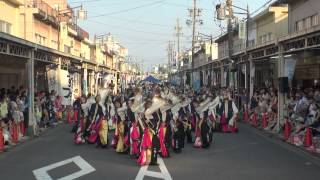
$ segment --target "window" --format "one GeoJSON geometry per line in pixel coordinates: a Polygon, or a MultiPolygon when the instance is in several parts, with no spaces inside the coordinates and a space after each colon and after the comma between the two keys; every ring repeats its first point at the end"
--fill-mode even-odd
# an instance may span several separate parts
{"type": "Polygon", "coordinates": [[[261,43],[264,43],[268,41],[266,33],[265,35],[260,36],[261,43]]]}
{"type": "Polygon", "coordinates": [[[35,35],[35,40],[37,44],[44,45],[46,44],[46,37],[43,36],[37,33],[35,35]]]}
{"type": "Polygon", "coordinates": [[[314,14],[311,18],[311,26],[315,26],[319,25],[319,19],[318,21],[319,16],[317,13],[315,16],[314,14]]]}
{"type": "Polygon", "coordinates": [[[53,40],[51,42],[51,48],[56,49],[58,49],[58,42],[53,40]]]}
{"type": "Polygon", "coordinates": [[[301,20],[297,22],[296,25],[296,31],[299,31],[303,30],[303,23],[304,25],[303,20],[301,20]]]}
{"type": "Polygon", "coordinates": [[[6,26],[6,32],[10,34],[11,34],[11,30],[12,26],[10,23],[7,23],[6,26]]]}
{"type": "Polygon", "coordinates": [[[268,33],[267,36],[267,41],[272,41],[273,40],[272,37],[272,33],[268,33]]]}
{"type": "Polygon", "coordinates": [[[311,17],[306,18],[304,21],[306,22],[304,23],[305,27],[303,28],[308,29],[311,27],[311,17]]]}
{"type": "Polygon", "coordinates": [[[65,45],[64,46],[64,52],[67,53],[71,53],[71,48],[69,46],[65,45]]]}
{"type": "Polygon", "coordinates": [[[80,53],[80,57],[86,58],[84,57],[86,57],[86,53],[85,52],[81,52],[83,53],[80,53]]]}
{"type": "Polygon", "coordinates": [[[12,32],[12,24],[9,23],[4,21],[0,20],[0,32],[8,33],[11,34],[12,32]]]}
{"type": "Polygon", "coordinates": [[[4,32],[6,28],[5,27],[5,22],[0,20],[0,32],[4,32]]]}
{"type": "Polygon", "coordinates": [[[251,47],[253,47],[255,44],[255,40],[253,39],[254,40],[249,40],[248,42],[248,46],[251,47]]]}

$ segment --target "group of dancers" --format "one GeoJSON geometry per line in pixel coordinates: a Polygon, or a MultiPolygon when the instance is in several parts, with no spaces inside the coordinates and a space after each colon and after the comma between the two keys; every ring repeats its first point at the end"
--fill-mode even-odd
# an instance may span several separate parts
{"type": "Polygon", "coordinates": [[[74,104],[74,111],[77,111],[78,117],[74,130],[74,140],[76,144],[89,143],[103,148],[112,147],[119,153],[126,153],[133,157],[139,165],[157,165],[157,156],[159,155],[164,158],[170,157],[170,150],[176,153],[181,153],[186,143],[193,143],[194,148],[209,148],[213,140],[213,132],[217,131],[226,132],[237,132],[236,122],[238,110],[227,89],[221,93],[215,92],[208,92],[195,94],[192,90],[183,92],[174,87],[152,84],[147,84],[133,89],[131,93],[124,93],[119,96],[113,96],[110,89],[101,90],[96,97],[82,97],[76,100],[74,104]]]}

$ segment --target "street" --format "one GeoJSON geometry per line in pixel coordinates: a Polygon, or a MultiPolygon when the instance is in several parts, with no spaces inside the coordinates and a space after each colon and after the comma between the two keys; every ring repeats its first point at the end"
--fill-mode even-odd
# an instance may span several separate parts
{"type": "MultiPolygon", "coordinates": [[[[202,149],[195,149],[188,143],[181,154],[175,154],[171,153],[171,157],[164,160],[164,164],[173,180],[213,179],[224,180],[271,180],[282,180],[286,179],[295,180],[307,179],[309,180],[318,179],[320,174],[320,162],[317,158],[301,152],[293,147],[285,144],[277,140],[267,137],[256,130],[246,125],[241,124],[239,134],[224,134],[218,133],[214,134],[214,143],[208,150],[202,149]]],[[[112,149],[100,149],[96,148],[92,145],[74,145],[70,128],[63,125],[49,131],[49,132],[38,138],[20,145],[12,149],[9,152],[0,154],[0,179],[9,180],[28,180],[36,179],[32,171],[60,161],[79,156],[93,167],[95,171],[82,176],[77,179],[88,179],[93,180],[108,179],[135,180],[140,168],[128,155],[118,154],[112,149]]],[[[74,163],[69,163],[65,165],[48,171],[52,179],[59,179],[80,170],[74,163]]],[[[147,171],[160,171],[158,166],[150,166],[147,171]]],[[[146,177],[142,179],[156,179],[151,177],[146,177]]]]}

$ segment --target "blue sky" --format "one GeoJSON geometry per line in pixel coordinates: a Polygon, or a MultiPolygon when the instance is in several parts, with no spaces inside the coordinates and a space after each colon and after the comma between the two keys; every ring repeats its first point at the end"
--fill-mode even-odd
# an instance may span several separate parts
{"type": "MultiPolygon", "coordinates": [[[[152,65],[167,62],[167,54],[166,49],[169,41],[177,40],[174,36],[174,27],[176,23],[176,19],[179,18],[182,26],[183,36],[181,40],[181,49],[188,48],[191,46],[191,27],[186,26],[186,21],[188,18],[188,10],[192,5],[193,0],[68,0],[72,8],[82,3],[88,12],[88,19],[79,23],[80,26],[87,30],[92,38],[94,34],[99,35],[109,33],[113,35],[128,49],[131,56],[143,60],[144,70],[150,70],[152,65]]],[[[202,14],[203,25],[198,27],[198,32],[215,36],[220,35],[222,30],[219,26],[220,22],[214,20],[214,5],[220,2],[225,2],[225,0],[198,0],[198,7],[203,9],[202,14]]],[[[269,0],[234,0],[233,3],[238,6],[245,8],[248,3],[251,12],[265,4],[269,0]]]]}

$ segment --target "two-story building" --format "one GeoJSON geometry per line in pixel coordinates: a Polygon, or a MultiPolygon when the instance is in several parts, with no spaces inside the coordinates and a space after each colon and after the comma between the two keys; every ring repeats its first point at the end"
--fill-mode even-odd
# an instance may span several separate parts
{"type": "MultiPolygon", "coordinates": [[[[288,8],[287,4],[276,4],[267,8],[252,18],[250,21],[252,21],[255,28],[249,28],[249,31],[255,31],[251,33],[255,33],[255,43],[250,47],[257,48],[267,46],[272,44],[280,38],[286,36],[288,33],[288,8]]],[[[253,62],[250,69],[255,68],[254,77],[254,87],[260,88],[277,85],[278,73],[278,68],[277,59],[271,57],[267,57],[261,59],[253,60],[253,62]]]]}
{"type": "MultiPolygon", "coordinates": [[[[90,92],[96,94],[98,89],[96,79],[101,79],[97,74],[103,75],[112,73],[112,77],[121,77],[117,61],[117,57],[123,58],[127,56],[127,50],[123,49],[115,51],[112,45],[113,53],[106,52],[106,47],[90,41],[88,33],[78,26],[74,17],[75,10],[68,5],[66,0],[6,0],[0,2],[0,75],[0,88],[7,88],[22,86],[28,89],[28,93],[30,107],[33,107],[35,93],[41,91],[49,91],[53,90],[57,91],[59,95],[63,97],[63,105],[70,105],[73,98],[90,92]]],[[[29,114],[31,120],[33,117],[33,108],[29,108],[29,114]]],[[[113,83],[117,85],[118,79],[113,78],[113,83]]],[[[116,43],[118,47],[120,43],[116,43]]]]}
{"type": "MultiPolygon", "coordinates": [[[[0,41],[0,52],[5,52],[0,55],[0,59],[2,59],[0,69],[0,88],[7,88],[13,86],[17,87],[18,86],[27,86],[27,74],[26,67],[27,59],[21,57],[23,56],[28,57],[27,50],[23,47],[21,53],[17,53],[17,56],[11,56],[6,53],[7,48],[8,44],[4,41],[0,41]]],[[[22,38],[23,34],[21,24],[21,16],[19,15],[20,11],[20,6],[24,4],[22,0],[12,0],[10,1],[0,1],[0,7],[1,11],[0,16],[0,33],[4,33],[11,37],[12,36],[22,38]]],[[[12,45],[10,50],[14,50],[12,45]]],[[[18,50],[18,47],[14,48],[18,50]]]]}
{"type": "Polygon", "coordinates": [[[320,63],[319,50],[317,47],[319,43],[320,23],[320,1],[316,0],[281,0],[284,2],[288,3],[289,9],[288,27],[290,36],[282,38],[281,40],[285,40],[287,42],[284,46],[284,50],[287,51],[286,57],[285,61],[292,62],[286,64],[293,64],[292,69],[286,69],[286,73],[285,75],[289,76],[289,81],[292,87],[296,87],[300,88],[307,87],[320,87],[320,63]]]}

